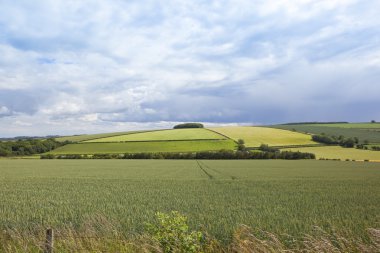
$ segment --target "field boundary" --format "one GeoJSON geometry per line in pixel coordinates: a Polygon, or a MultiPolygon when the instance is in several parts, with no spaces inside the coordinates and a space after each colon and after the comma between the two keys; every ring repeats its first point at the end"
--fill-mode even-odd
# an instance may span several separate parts
{"type": "Polygon", "coordinates": [[[210,131],[225,137],[228,139],[232,140],[233,141],[237,144],[238,144],[238,142],[232,138],[228,136],[216,131],[211,129],[205,128],[206,129],[210,131]]]}
{"type": "MultiPolygon", "coordinates": [[[[111,137],[116,136],[127,135],[131,134],[144,132],[144,130],[140,130],[142,131],[138,131],[120,132],[113,132],[118,134],[115,135],[99,137],[97,137],[89,139],[78,141],[73,141],[73,143],[78,143],[87,141],[92,140],[98,139],[111,137]]],[[[54,139],[64,138],[69,137],[77,137],[84,136],[99,135],[97,134],[78,134],[80,135],[63,136],[55,137],[54,139]]],[[[112,133],[104,133],[105,134],[114,134],[112,133]]],[[[99,133],[99,134],[103,134],[103,133],[99,133]]],[[[61,141],[59,142],[63,142],[65,141],[61,141]]],[[[147,130],[150,131],[152,130],[147,130]]]]}
{"type": "MultiPolygon", "coordinates": [[[[292,145],[276,146],[272,146],[270,145],[271,148],[285,149],[288,148],[298,148],[311,147],[315,147],[332,146],[338,146],[340,145],[335,145],[319,144],[303,144],[299,145],[292,145]]],[[[261,148],[259,147],[246,147],[247,150],[258,150],[261,148]]]]}
{"type": "MultiPolygon", "coordinates": [[[[172,130],[170,129],[159,129],[155,130],[149,130],[143,131],[145,130],[139,131],[128,133],[120,134],[116,135],[108,136],[99,137],[91,139],[81,141],[75,143],[86,143],[86,141],[90,141],[100,139],[114,137],[128,135],[143,133],[154,132],[161,131],[172,130]]],[[[113,142],[91,142],[94,143],[115,143],[113,142]]]]}
{"type": "Polygon", "coordinates": [[[150,140],[132,141],[122,141],[104,142],[90,142],[72,143],[73,144],[85,144],[96,143],[100,144],[105,143],[138,143],[155,142],[176,142],[193,141],[216,141],[227,140],[225,139],[179,139],[177,140],[150,140]]]}
{"type": "MultiPolygon", "coordinates": [[[[170,141],[145,141],[123,142],[111,142],[107,143],[107,142],[98,143],[94,142],[80,143],[72,143],[67,145],[73,145],[85,147],[85,146],[98,145],[103,145],[101,144],[108,145],[112,144],[119,145],[123,145],[143,143],[149,143],[160,144],[164,145],[166,143],[185,143],[187,142],[192,144],[215,143],[227,143],[232,146],[227,149],[232,150],[236,150],[236,146],[233,145],[236,143],[229,139],[212,139],[210,140],[192,140],[170,141]]],[[[51,151],[39,155],[53,154],[56,155],[69,155],[78,154],[83,155],[106,154],[112,154],[147,153],[188,153],[205,152],[209,152],[218,151],[223,148],[219,148],[217,149],[194,150],[180,151],[150,151],[132,152],[124,151],[120,152],[116,151],[114,152],[110,151],[98,152],[85,152],[87,151],[81,152],[60,152],[56,153],[57,148],[51,151]]]]}

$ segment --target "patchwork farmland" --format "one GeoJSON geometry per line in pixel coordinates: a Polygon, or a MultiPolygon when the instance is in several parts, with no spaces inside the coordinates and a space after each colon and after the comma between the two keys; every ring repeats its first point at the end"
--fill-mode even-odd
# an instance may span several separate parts
{"type": "MultiPolygon", "coordinates": [[[[275,127],[243,127],[242,126],[188,129],[169,129],[70,136],[57,138],[59,146],[47,153],[55,156],[74,154],[88,158],[79,160],[0,159],[0,230],[0,251],[10,252],[6,247],[17,249],[34,248],[36,253],[40,251],[41,232],[47,227],[52,227],[59,233],[69,233],[72,237],[68,240],[58,239],[56,248],[63,252],[77,251],[79,243],[91,253],[100,249],[98,243],[78,242],[79,233],[99,239],[106,252],[133,252],[137,250],[131,246],[139,242],[135,235],[146,235],[146,223],[153,223],[156,211],[168,213],[174,210],[188,217],[190,229],[201,231],[223,247],[234,244],[232,236],[238,235],[239,225],[244,224],[250,228],[250,235],[262,239],[263,231],[271,233],[281,246],[275,249],[306,248],[305,235],[309,235],[306,240],[315,240],[319,236],[315,228],[329,236],[332,243],[339,234],[344,242],[353,242],[344,249],[351,251],[368,246],[371,250],[378,248],[370,243],[368,231],[378,231],[380,202],[380,163],[352,161],[380,161],[380,152],[376,151],[328,145],[312,141],[312,133],[293,129],[279,129],[275,127]],[[265,143],[269,148],[314,153],[317,159],[338,159],[351,161],[281,160],[153,160],[90,159],[97,154],[117,154],[156,153],[181,153],[225,150],[235,153],[244,139],[245,152],[257,153],[264,152],[260,146],[265,143]],[[21,230],[26,241],[15,237],[9,241],[9,237],[21,230]],[[102,238],[114,238],[117,232],[117,241],[108,241],[102,238]]],[[[345,129],[354,133],[370,128],[364,125],[352,127],[295,125],[295,127],[315,127],[337,130],[345,129]]],[[[376,147],[377,127],[364,133],[373,141],[367,147],[376,147]]]]}

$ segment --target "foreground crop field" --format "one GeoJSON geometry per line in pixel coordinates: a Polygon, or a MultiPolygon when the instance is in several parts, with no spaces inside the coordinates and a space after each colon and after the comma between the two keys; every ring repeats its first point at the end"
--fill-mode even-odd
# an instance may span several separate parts
{"type": "Polygon", "coordinates": [[[167,130],[151,131],[147,132],[122,135],[91,140],[85,141],[86,142],[114,142],[137,141],[158,141],[169,140],[167,141],[174,140],[199,140],[222,139],[226,139],[225,137],[214,132],[210,131],[206,129],[170,129],[172,130],[167,130]]]}
{"type": "Polygon", "coordinates": [[[221,240],[228,241],[233,230],[240,224],[246,224],[255,228],[280,234],[286,233],[297,237],[310,232],[315,224],[328,231],[335,229],[351,237],[364,237],[365,229],[378,226],[380,205],[380,164],[376,163],[337,162],[331,161],[226,161],[126,160],[0,160],[0,228],[16,228],[21,231],[43,226],[61,227],[65,224],[79,226],[95,216],[102,215],[118,223],[121,229],[127,234],[142,230],[145,222],[151,222],[156,211],[178,210],[188,216],[192,228],[203,228],[221,240]]]}
{"type": "Polygon", "coordinates": [[[267,144],[271,146],[277,146],[300,145],[312,145],[317,143],[312,141],[310,135],[278,129],[269,128],[263,127],[217,127],[215,128],[209,128],[212,130],[228,137],[235,140],[242,139],[244,140],[247,147],[257,147],[263,144],[267,144]]]}
{"type": "Polygon", "coordinates": [[[116,154],[129,153],[152,152],[187,152],[208,151],[212,151],[224,149],[235,149],[236,143],[231,140],[202,140],[194,141],[190,140],[188,141],[153,141],[135,142],[93,143],[85,143],[69,144],[58,148],[50,152],[52,154],[110,154],[114,153],[116,154]]]}
{"type": "Polygon", "coordinates": [[[312,147],[292,148],[286,150],[315,153],[317,159],[321,158],[334,159],[339,159],[343,160],[347,159],[354,160],[365,160],[380,161],[380,151],[376,151],[366,150],[351,148],[345,148],[338,146],[325,146],[321,147],[312,147]]]}

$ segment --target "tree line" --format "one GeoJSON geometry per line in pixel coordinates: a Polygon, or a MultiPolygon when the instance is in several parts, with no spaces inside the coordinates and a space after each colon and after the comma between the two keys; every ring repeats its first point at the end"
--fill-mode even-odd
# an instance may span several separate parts
{"type": "Polygon", "coordinates": [[[181,153],[180,152],[174,153],[137,153],[115,154],[101,154],[87,155],[75,154],[55,155],[51,154],[41,155],[41,159],[190,159],[207,159],[216,160],[223,159],[227,160],[250,159],[283,159],[288,160],[311,159],[315,159],[315,155],[311,153],[300,152],[286,151],[241,151],[223,150],[218,151],[205,151],[201,152],[181,153]]]}
{"type": "Polygon", "coordinates": [[[15,141],[4,141],[0,142],[0,157],[16,156],[20,156],[38,154],[48,152],[54,149],[67,144],[70,142],[59,142],[53,139],[49,138],[50,139],[19,139],[15,141]]]}

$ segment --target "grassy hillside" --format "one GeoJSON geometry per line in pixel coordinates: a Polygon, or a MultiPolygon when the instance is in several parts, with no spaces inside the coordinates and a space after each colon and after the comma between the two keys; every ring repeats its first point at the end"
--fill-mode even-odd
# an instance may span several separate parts
{"type": "Polygon", "coordinates": [[[334,124],[309,124],[311,125],[318,126],[333,127],[346,128],[363,129],[376,129],[380,130],[380,123],[338,123],[334,124]]]}
{"type": "Polygon", "coordinates": [[[204,140],[194,141],[191,140],[187,141],[157,141],[135,142],[126,142],[104,143],[79,143],[66,145],[50,152],[53,154],[81,154],[112,153],[129,153],[152,152],[190,152],[226,149],[234,149],[236,145],[232,140],[204,140]]]}
{"type": "MultiPolygon", "coordinates": [[[[287,234],[298,237],[311,233],[316,225],[329,232],[334,229],[352,237],[364,237],[367,228],[376,227],[379,221],[380,199],[380,164],[324,161],[201,161],[200,165],[196,161],[128,160],[0,160],[0,229],[12,227],[21,233],[34,228],[50,226],[57,229],[71,223],[76,228],[87,225],[101,215],[112,221],[116,221],[117,227],[127,236],[143,229],[145,222],[152,222],[155,211],[164,211],[177,210],[188,216],[192,229],[202,228],[223,241],[230,240],[232,232],[239,224],[246,224],[254,228],[279,234],[287,234]]],[[[289,237],[285,236],[281,239],[289,242],[289,237]]],[[[111,237],[113,230],[106,230],[111,237]]]]}
{"type": "Polygon", "coordinates": [[[288,149],[286,150],[314,153],[318,159],[320,158],[337,159],[346,160],[344,159],[365,160],[369,160],[380,161],[380,151],[376,151],[364,150],[352,148],[345,148],[338,146],[326,146],[322,147],[310,147],[296,148],[288,149]]]}
{"type": "Polygon", "coordinates": [[[263,144],[267,144],[271,146],[277,146],[300,145],[318,144],[311,140],[311,136],[305,134],[289,131],[278,129],[262,127],[217,127],[215,128],[209,128],[212,130],[228,137],[235,140],[242,139],[244,140],[247,147],[257,147],[263,144]]]}
{"type": "Polygon", "coordinates": [[[137,141],[149,141],[170,140],[200,140],[205,139],[203,140],[218,139],[226,139],[225,137],[213,132],[206,129],[197,129],[179,129],[163,130],[146,132],[129,134],[103,138],[85,141],[86,142],[114,142],[137,141]]]}
{"type": "Polygon", "coordinates": [[[121,132],[107,133],[93,134],[85,135],[87,134],[82,135],[66,136],[55,138],[58,141],[64,142],[65,141],[79,142],[89,140],[101,138],[114,136],[125,135],[135,133],[142,132],[144,131],[130,131],[126,132],[121,132]]]}
{"type": "Polygon", "coordinates": [[[329,125],[321,124],[319,125],[315,124],[306,125],[299,124],[295,125],[280,125],[270,126],[277,129],[294,130],[298,132],[316,134],[326,133],[325,134],[338,136],[342,135],[346,137],[357,137],[362,143],[365,139],[372,143],[380,143],[380,128],[377,128],[378,124],[372,124],[376,127],[372,128],[360,128],[359,126],[363,127],[367,127],[367,125],[373,125],[371,124],[360,125],[352,124],[327,124],[329,125]]]}

